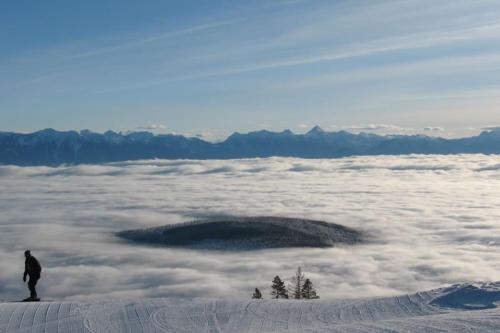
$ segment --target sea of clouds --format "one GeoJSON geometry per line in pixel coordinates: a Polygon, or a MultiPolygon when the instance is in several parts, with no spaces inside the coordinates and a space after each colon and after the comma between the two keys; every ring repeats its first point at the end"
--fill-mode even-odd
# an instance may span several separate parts
{"type": "Polygon", "coordinates": [[[317,286],[320,296],[325,299],[391,295],[438,287],[454,282],[485,280],[500,280],[500,157],[478,155],[426,156],[362,157],[325,160],[311,160],[280,158],[210,161],[176,160],[154,160],[60,167],[30,167],[0,166],[0,299],[19,299],[28,295],[22,280],[24,264],[23,251],[29,247],[44,266],[38,292],[46,299],[128,298],[151,297],[250,297],[254,287],[259,287],[266,298],[273,277],[278,274],[285,278],[290,277],[299,264],[317,286]],[[359,229],[366,233],[367,243],[363,245],[325,249],[286,249],[231,253],[162,248],[131,244],[114,236],[115,231],[175,223],[201,218],[228,215],[248,216],[265,215],[319,219],[359,229]]]}

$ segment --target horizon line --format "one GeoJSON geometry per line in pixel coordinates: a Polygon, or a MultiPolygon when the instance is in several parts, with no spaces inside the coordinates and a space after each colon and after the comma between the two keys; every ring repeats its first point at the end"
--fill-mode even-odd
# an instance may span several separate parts
{"type": "Polygon", "coordinates": [[[441,129],[436,130],[437,127],[425,127],[420,131],[413,129],[415,133],[375,133],[379,128],[362,127],[358,126],[344,127],[339,127],[338,130],[324,130],[320,125],[315,125],[308,130],[302,133],[294,131],[288,128],[281,130],[275,130],[261,129],[244,132],[235,131],[228,135],[223,139],[215,140],[210,140],[200,135],[193,135],[177,133],[174,131],[166,133],[155,132],[156,128],[145,128],[137,127],[136,130],[123,130],[116,131],[111,129],[101,132],[88,129],[59,130],[52,127],[45,128],[28,132],[6,131],[0,130],[0,134],[30,135],[46,131],[53,131],[59,133],[67,133],[74,132],[81,136],[86,132],[99,135],[104,135],[109,132],[119,135],[124,136],[130,135],[136,133],[146,133],[150,134],[154,137],[169,136],[179,136],[190,139],[197,139],[208,142],[222,142],[234,135],[248,135],[254,133],[265,132],[274,134],[289,133],[293,135],[304,135],[311,134],[315,132],[327,134],[346,133],[354,135],[372,135],[382,137],[402,137],[421,136],[425,137],[449,140],[476,137],[484,133],[500,131],[500,126],[491,126],[478,128],[479,132],[477,135],[463,136],[455,138],[448,138],[436,135],[436,136],[424,134],[423,132],[432,132],[441,131],[441,129]]]}

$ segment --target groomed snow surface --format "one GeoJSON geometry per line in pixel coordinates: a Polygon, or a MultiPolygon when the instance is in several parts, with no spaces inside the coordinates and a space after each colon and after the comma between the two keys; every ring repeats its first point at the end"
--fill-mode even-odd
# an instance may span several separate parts
{"type": "Polygon", "coordinates": [[[120,301],[76,303],[66,302],[17,303],[0,303],[0,332],[215,332],[419,332],[500,332],[500,310],[494,307],[494,303],[500,300],[500,283],[456,285],[446,288],[396,297],[330,301],[260,300],[220,300],[198,299],[189,300],[167,299],[155,299],[135,301],[120,301]]]}

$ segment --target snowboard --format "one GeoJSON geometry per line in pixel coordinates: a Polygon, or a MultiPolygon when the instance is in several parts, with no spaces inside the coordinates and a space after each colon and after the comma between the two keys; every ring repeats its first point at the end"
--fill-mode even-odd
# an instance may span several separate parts
{"type": "Polygon", "coordinates": [[[40,298],[34,298],[29,297],[29,298],[24,299],[20,302],[40,302],[40,298]]]}

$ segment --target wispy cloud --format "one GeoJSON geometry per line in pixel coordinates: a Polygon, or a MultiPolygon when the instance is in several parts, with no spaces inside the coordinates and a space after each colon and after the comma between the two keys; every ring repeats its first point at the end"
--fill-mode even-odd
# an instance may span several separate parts
{"type": "Polygon", "coordinates": [[[113,52],[120,51],[131,48],[140,47],[146,44],[161,41],[167,39],[178,37],[205,31],[234,24],[239,21],[237,18],[204,24],[196,25],[182,29],[162,33],[143,37],[138,39],[106,47],[86,51],[69,56],[68,58],[84,58],[91,57],[113,52]]]}
{"type": "Polygon", "coordinates": [[[362,131],[371,132],[385,132],[393,134],[397,133],[406,132],[412,132],[417,131],[413,128],[403,127],[397,125],[389,124],[363,124],[359,125],[337,126],[333,126],[333,128],[356,132],[364,132],[362,131]]]}
{"type": "Polygon", "coordinates": [[[500,130],[500,126],[486,126],[488,127],[483,127],[482,130],[491,131],[495,131],[500,130]]]}
{"type": "MultiPolygon", "coordinates": [[[[218,70],[209,71],[150,81],[142,82],[118,88],[119,90],[140,89],[173,82],[194,80],[225,76],[230,76],[267,70],[316,64],[324,62],[331,62],[392,52],[437,47],[442,47],[448,44],[470,40],[490,39],[495,40],[500,38],[500,23],[490,23],[482,25],[438,33],[420,33],[397,37],[374,40],[357,45],[350,45],[327,52],[300,57],[291,57],[274,61],[262,62],[244,66],[223,68],[218,70]]],[[[451,61],[445,58],[420,61],[402,65],[398,64],[387,66],[400,70],[387,73],[384,66],[371,70],[361,70],[331,78],[323,78],[322,81],[337,82],[351,80],[367,80],[377,78],[384,73],[393,76],[405,73],[418,71],[423,74],[433,72],[427,68],[443,65],[455,71],[477,71],[479,67],[460,66],[459,61],[477,64],[482,64],[481,69],[485,70],[485,61],[498,63],[500,59],[500,54],[492,54],[457,57],[451,61]]]]}
{"type": "Polygon", "coordinates": [[[441,132],[445,130],[443,127],[433,126],[429,126],[422,128],[417,128],[407,127],[391,124],[362,124],[358,125],[336,126],[330,127],[335,130],[343,129],[344,130],[357,133],[362,132],[371,132],[383,134],[398,134],[402,133],[406,134],[428,132],[441,132]]]}
{"type": "MultiPolygon", "coordinates": [[[[91,128],[113,127],[134,128],[137,121],[137,109],[142,107],[145,119],[157,119],[156,109],[168,109],[178,132],[198,133],[193,128],[218,128],[222,116],[233,129],[260,122],[255,110],[266,113],[265,123],[282,128],[293,127],[304,118],[300,113],[307,109],[309,118],[331,123],[340,116],[341,123],[373,122],[390,123],[404,122],[397,116],[411,111],[426,116],[419,125],[438,123],[450,129],[449,112],[439,111],[457,108],[460,101],[484,103],[491,114],[499,94],[495,89],[500,64],[499,45],[500,40],[499,3],[493,0],[435,2],[430,0],[380,1],[293,1],[234,2],[223,5],[215,3],[209,11],[196,7],[178,20],[137,21],[127,29],[91,31],[82,39],[61,38],[59,45],[46,42],[53,39],[40,30],[40,42],[36,48],[23,45],[21,54],[0,59],[0,99],[2,109],[15,111],[0,114],[1,122],[14,129],[27,127],[20,122],[31,122],[30,128],[59,125],[68,128],[77,126],[64,116],[68,109],[78,111],[79,117],[69,117],[79,124],[82,118],[109,123],[105,125],[89,120],[85,126],[91,128]],[[41,126],[35,113],[43,107],[53,118],[43,117],[41,126]],[[120,120],[108,113],[102,109],[121,110],[120,120]],[[202,122],[190,125],[176,119],[183,117],[202,122]],[[34,117],[15,117],[19,110],[34,117]],[[215,113],[215,117],[204,117],[206,112],[215,113]]],[[[474,125],[476,106],[461,107],[458,116],[463,127],[474,125]]],[[[498,116],[491,116],[482,121],[496,123],[498,116]]]]}
{"type": "MultiPolygon", "coordinates": [[[[451,56],[414,61],[408,61],[359,69],[338,70],[327,74],[320,74],[313,76],[307,76],[297,81],[287,82],[276,86],[276,89],[299,89],[358,82],[365,82],[381,80],[396,79],[407,77],[412,79],[425,77],[446,76],[451,76],[459,74],[473,73],[490,71],[493,68],[500,68],[500,53],[495,52],[491,53],[477,54],[470,56],[451,56]]],[[[492,91],[491,87],[485,89],[492,91]]]]}
{"type": "Polygon", "coordinates": [[[166,126],[162,124],[148,124],[150,125],[146,125],[138,127],[137,128],[137,129],[150,130],[162,130],[166,129],[166,126]]]}
{"type": "Polygon", "coordinates": [[[422,129],[425,131],[437,132],[444,131],[444,128],[442,127],[437,127],[429,126],[422,129]]]}

